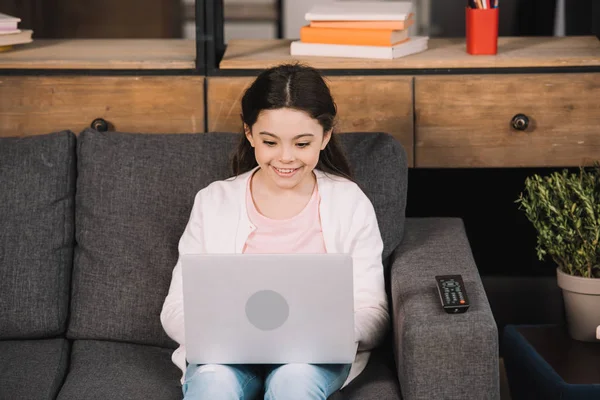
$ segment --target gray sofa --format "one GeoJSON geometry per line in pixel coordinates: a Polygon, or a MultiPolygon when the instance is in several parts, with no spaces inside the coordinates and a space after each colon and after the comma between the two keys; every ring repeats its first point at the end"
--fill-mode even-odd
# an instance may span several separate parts
{"type": "MultiPolygon", "coordinates": [[[[85,130],[77,136],[68,131],[26,138],[0,138],[0,399],[104,400],[109,399],[181,399],[180,372],[169,359],[176,344],[166,336],[160,324],[159,315],[177,257],[177,243],[187,221],[195,193],[212,181],[228,177],[228,156],[239,140],[239,135],[228,133],[146,135],[85,130]]],[[[365,371],[344,390],[331,396],[335,399],[499,399],[498,350],[497,329],[460,219],[446,218],[404,219],[408,169],[404,150],[390,135],[379,133],[350,133],[339,136],[349,157],[357,181],[374,204],[383,238],[387,288],[391,306],[392,322],[385,343],[375,350],[365,371]],[[450,315],[441,311],[433,278],[435,274],[462,273],[472,305],[466,314],[450,315]]]]}

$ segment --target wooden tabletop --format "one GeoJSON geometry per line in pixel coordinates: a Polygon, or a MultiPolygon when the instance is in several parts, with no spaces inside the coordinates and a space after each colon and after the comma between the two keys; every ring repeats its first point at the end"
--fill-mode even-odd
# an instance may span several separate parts
{"type": "Polygon", "coordinates": [[[260,69],[286,62],[299,60],[321,69],[412,69],[433,68],[437,69],[456,68],[536,67],[577,66],[600,66],[600,42],[595,36],[573,36],[569,37],[500,37],[498,43],[498,54],[494,56],[472,56],[466,53],[465,38],[447,39],[430,39],[428,51],[392,60],[361,59],[322,57],[291,57],[290,52],[290,40],[232,40],[228,43],[225,55],[220,65],[220,69],[260,69]]]}
{"type": "Polygon", "coordinates": [[[600,384],[600,343],[588,342],[583,342],[571,339],[568,335],[566,328],[559,326],[549,326],[545,327],[518,327],[517,331],[522,334],[543,358],[561,377],[566,383],[573,384],[600,384]]]}
{"type": "Polygon", "coordinates": [[[35,39],[32,43],[15,46],[12,50],[0,53],[0,69],[191,69],[195,68],[196,49],[194,39],[67,39],[57,40],[35,39]]]}

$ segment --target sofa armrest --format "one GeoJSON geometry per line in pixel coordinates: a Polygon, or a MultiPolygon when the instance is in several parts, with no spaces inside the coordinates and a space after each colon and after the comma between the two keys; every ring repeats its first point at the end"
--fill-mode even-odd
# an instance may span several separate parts
{"type": "Polygon", "coordinates": [[[394,332],[394,349],[399,381],[404,400],[441,398],[446,399],[500,399],[497,327],[473,258],[462,220],[454,218],[406,218],[404,240],[394,252],[391,273],[392,325],[394,332]],[[434,276],[445,274],[461,274],[471,306],[464,314],[448,314],[441,307],[434,276]]]}

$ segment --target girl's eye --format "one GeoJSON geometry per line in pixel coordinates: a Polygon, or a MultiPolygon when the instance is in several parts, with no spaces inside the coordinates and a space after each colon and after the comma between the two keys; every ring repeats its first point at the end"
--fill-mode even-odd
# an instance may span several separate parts
{"type": "Polygon", "coordinates": [[[307,142],[303,143],[297,143],[297,146],[301,148],[302,148],[306,147],[310,145],[310,142],[307,142]]]}
{"type": "Polygon", "coordinates": [[[275,145],[277,143],[270,141],[263,141],[264,145],[265,143],[266,145],[271,147],[275,145]]]}

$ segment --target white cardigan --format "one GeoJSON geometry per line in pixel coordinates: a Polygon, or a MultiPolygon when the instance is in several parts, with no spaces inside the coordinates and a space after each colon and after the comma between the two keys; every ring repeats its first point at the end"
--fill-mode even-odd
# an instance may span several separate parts
{"type": "MultiPolygon", "coordinates": [[[[320,197],[320,215],[325,245],[327,253],[348,253],[353,257],[354,281],[355,335],[359,344],[356,357],[344,386],[361,373],[367,364],[371,349],[378,345],[385,333],[389,322],[388,306],[384,285],[382,258],[383,245],[374,209],[370,201],[356,184],[346,179],[324,173],[315,169],[320,197]]],[[[228,180],[214,182],[197,193],[188,223],[179,243],[179,254],[216,253],[241,253],[248,237],[255,228],[248,218],[245,199],[247,184],[255,169],[228,180]]],[[[183,371],[182,384],[185,375],[186,365],[183,308],[181,263],[179,260],[174,268],[168,294],[164,302],[160,318],[165,332],[181,346],[173,352],[172,361],[183,371]]]]}

